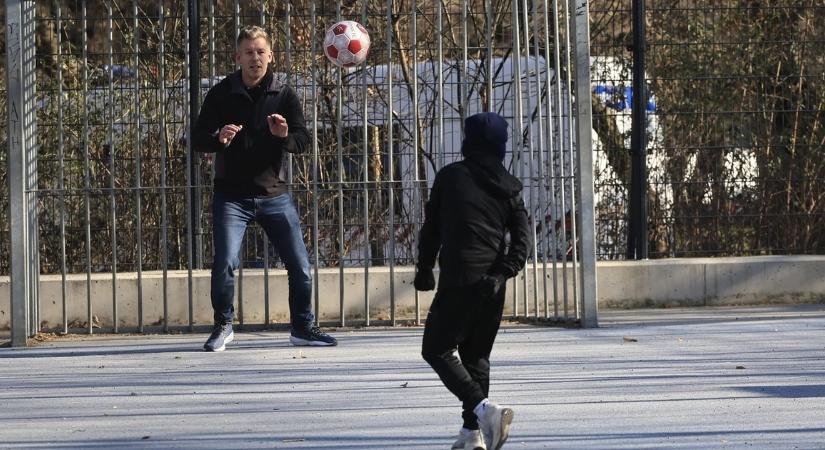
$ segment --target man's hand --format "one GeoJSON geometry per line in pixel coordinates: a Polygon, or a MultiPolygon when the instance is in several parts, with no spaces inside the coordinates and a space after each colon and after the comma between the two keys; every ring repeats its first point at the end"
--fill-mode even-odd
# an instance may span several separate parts
{"type": "Polygon", "coordinates": [[[219,142],[225,146],[229,145],[237,133],[241,131],[242,125],[227,124],[220,129],[218,137],[219,142]]]}
{"type": "Polygon", "coordinates": [[[288,134],[288,126],[287,122],[285,118],[279,114],[275,113],[267,116],[267,121],[270,131],[274,136],[282,138],[286,138],[288,134]]]}
{"type": "Polygon", "coordinates": [[[417,268],[414,280],[414,286],[416,290],[421,291],[432,291],[435,287],[435,280],[432,269],[421,269],[417,268]]]}
{"type": "Polygon", "coordinates": [[[476,284],[477,294],[482,298],[492,298],[501,288],[506,281],[506,277],[499,274],[490,275],[484,274],[476,284]]]}

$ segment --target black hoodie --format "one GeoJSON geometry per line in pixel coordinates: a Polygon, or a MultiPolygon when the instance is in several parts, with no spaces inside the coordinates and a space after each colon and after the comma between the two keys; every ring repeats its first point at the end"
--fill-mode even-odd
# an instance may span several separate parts
{"type": "Polygon", "coordinates": [[[432,269],[438,254],[440,272],[438,289],[469,286],[477,282],[483,274],[502,275],[508,278],[515,276],[523,267],[528,253],[529,232],[527,214],[521,195],[522,183],[504,168],[498,155],[491,146],[488,152],[466,152],[466,159],[446,166],[436,175],[429,200],[425,208],[425,221],[420,232],[418,265],[420,270],[432,269]],[[509,249],[506,240],[508,230],[510,235],[509,249]]]}

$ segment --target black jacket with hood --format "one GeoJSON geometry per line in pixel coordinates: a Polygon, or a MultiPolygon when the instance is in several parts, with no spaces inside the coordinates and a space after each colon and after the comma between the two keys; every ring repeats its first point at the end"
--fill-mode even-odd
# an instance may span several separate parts
{"type": "Polygon", "coordinates": [[[440,274],[438,284],[439,289],[474,285],[484,275],[502,275],[507,278],[513,277],[523,268],[528,254],[529,238],[527,214],[521,194],[523,184],[505,169],[502,163],[507,135],[507,122],[495,113],[483,113],[469,117],[465,122],[465,139],[461,149],[466,159],[444,167],[437,173],[425,210],[425,220],[420,233],[418,263],[419,271],[432,269],[438,254],[440,274]],[[508,231],[510,236],[509,245],[506,240],[508,231]]]}
{"type": "Polygon", "coordinates": [[[277,196],[287,191],[287,182],[284,175],[284,152],[301,153],[306,151],[309,137],[299,99],[294,90],[282,83],[269,71],[258,87],[248,90],[242,80],[240,71],[236,71],[211,88],[205,98],[193,132],[193,150],[200,152],[215,152],[215,191],[247,197],[258,196],[277,196]],[[287,119],[288,133],[286,139],[271,135],[266,117],[274,113],[280,114],[287,119]],[[242,125],[241,129],[227,147],[218,141],[218,131],[226,124],[242,125]]]}

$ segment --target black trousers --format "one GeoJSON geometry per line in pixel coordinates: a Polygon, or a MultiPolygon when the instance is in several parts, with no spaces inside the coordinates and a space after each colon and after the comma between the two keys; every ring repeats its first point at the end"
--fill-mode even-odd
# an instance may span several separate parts
{"type": "Polygon", "coordinates": [[[488,396],[490,367],[489,358],[501,322],[505,293],[503,286],[493,298],[478,298],[472,288],[442,289],[437,291],[426,320],[422,349],[422,356],[438,375],[447,388],[462,401],[463,408],[462,416],[465,428],[478,429],[477,419],[473,410],[478,403],[488,396]]]}

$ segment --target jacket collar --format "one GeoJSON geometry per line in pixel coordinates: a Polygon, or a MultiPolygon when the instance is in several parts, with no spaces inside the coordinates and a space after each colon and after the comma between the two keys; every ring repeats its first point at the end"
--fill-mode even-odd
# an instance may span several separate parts
{"type": "MultiPolygon", "coordinates": [[[[239,94],[246,95],[246,87],[243,82],[241,74],[241,70],[237,70],[228,76],[230,84],[230,92],[239,94]]],[[[266,89],[266,93],[276,93],[283,89],[284,84],[280,78],[273,73],[270,68],[265,78],[269,77],[270,81],[266,89]]]]}

